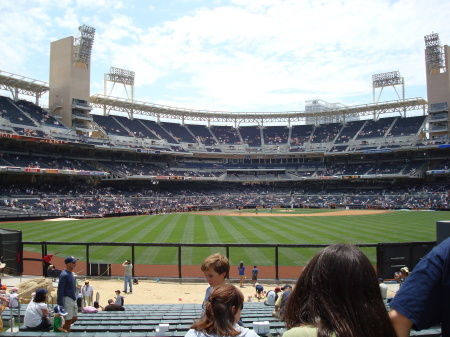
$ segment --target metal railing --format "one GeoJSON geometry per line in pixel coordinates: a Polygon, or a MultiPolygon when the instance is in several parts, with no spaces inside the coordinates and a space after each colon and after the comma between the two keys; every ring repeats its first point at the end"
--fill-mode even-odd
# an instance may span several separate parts
{"type": "MultiPolygon", "coordinates": [[[[136,255],[135,251],[137,247],[146,247],[177,248],[177,270],[178,278],[183,278],[182,269],[183,264],[182,260],[184,248],[193,247],[199,248],[203,247],[210,248],[218,248],[225,249],[225,255],[230,259],[230,250],[237,248],[272,248],[275,273],[275,279],[279,279],[280,271],[280,249],[289,248],[317,248],[322,249],[330,245],[328,244],[268,244],[216,243],[138,243],[116,242],[46,242],[22,241],[22,245],[29,245],[40,246],[42,251],[42,256],[46,255],[48,250],[48,246],[85,246],[85,262],[88,267],[91,263],[91,258],[95,260],[95,253],[91,253],[91,247],[129,247],[132,265],[136,268],[136,255]]],[[[381,243],[355,244],[355,246],[362,248],[376,248],[376,263],[379,275],[384,274],[382,266],[388,267],[389,262],[383,254],[386,249],[394,246],[407,247],[411,253],[414,247],[421,246],[432,247],[436,242],[404,242],[402,243],[381,243]]],[[[402,256],[402,261],[412,269],[417,262],[411,257],[417,255],[410,253],[411,258],[406,259],[402,256]]],[[[92,276],[89,267],[86,271],[86,276],[92,276]]],[[[39,261],[38,259],[28,258],[24,258],[24,260],[39,261]]],[[[421,257],[425,255],[420,251],[421,257]]],[[[400,262],[397,257],[396,264],[400,262]]]]}

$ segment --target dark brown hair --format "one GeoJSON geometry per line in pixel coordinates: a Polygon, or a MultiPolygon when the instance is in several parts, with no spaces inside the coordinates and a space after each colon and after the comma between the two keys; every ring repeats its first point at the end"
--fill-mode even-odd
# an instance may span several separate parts
{"type": "Polygon", "coordinates": [[[229,274],[230,266],[228,258],[224,256],[225,255],[218,253],[216,253],[211,255],[204,259],[201,266],[201,271],[205,272],[210,269],[212,269],[219,274],[226,273],[225,278],[227,278],[229,274]]]}
{"type": "Polygon", "coordinates": [[[383,302],[375,271],[369,260],[360,249],[352,245],[342,244],[337,244],[328,247],[317,253],[305,268],[289,298],[283,318],[287,329],[304,325],[312,325],[318,328],[317,337],[328,337],[333,335],[337,337],[397,337],[383,302]]]}
{"type": "Polygon", "coordinates": [[[235,329],[235,316],[236,310],[242,309],[244,298],[242,292],[233,285],[229,284],[225,284],[214,288],[205,304],[205,309],[203,317],[192,325],[191,328],[198,331],[202,331],[208,334],[214,334],[218,336],[237,336],[241,332],[235,329]]]}

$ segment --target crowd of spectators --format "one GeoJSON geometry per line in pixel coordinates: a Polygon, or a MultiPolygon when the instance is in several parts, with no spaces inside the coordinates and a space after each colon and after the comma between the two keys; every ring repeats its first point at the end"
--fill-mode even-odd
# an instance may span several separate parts
{"type": "Polygon", "coordinates": [[[284,188],[269,189],[238,186],[234,187],[198,185],[188,189],[178,189],[173,184],[163,187],[156,185],[150,187],[122,188],[112,187],[74,186],[70,189],[49,185],[34,187],[15,185],[0,188],[0,195],[3,201],[3,207],[19,209],[29,212],[42,211],[75,215],[132,213],[141,214],[156,214],[188,211],[202,209],[229,209],[263,207],[267,208],[276,207],[331,208],[386,209],[450,209],[450,186],[445,184],[437,184],[379,190],[366,190],[350,191],[343,189],[328,190],[313,188],[306,189],[284,188]]]}

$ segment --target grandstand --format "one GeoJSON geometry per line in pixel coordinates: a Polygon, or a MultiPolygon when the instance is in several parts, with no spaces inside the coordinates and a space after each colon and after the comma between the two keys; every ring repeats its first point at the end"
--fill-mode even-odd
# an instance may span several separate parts
{"type": "MultiPolygon", "coordinates": [[[[218,111],[199,111],[175,108],[109,96],[89,94],[89,73],[90,57],[83,60],[87,66],[71,68],[66,61],[67,51],[75,47],[71,38],[52,42],[50,76],[54,88],[39,81],[1,71],[0,81],[1,89],[12,91],[13,96],[0,95],[0,131],[1,141],[0,178],[7,184],[42,186],[48,184],[49,190],[62,184],[74,185],[80,183],[103,188],[120,186],[126,183],[131,188],[137,181],[149,190],[157,189],[161,193],[172,189],[171,182],[185,183],[188,189],[193,189],[193,181],[204,190],[219,191],[239,190],[239,185],[269,184],[283,189],[283,205],[296,205],[296,192],[307,190],[319,193],[327,181],[327,189],[341,190],[350,183],[353,190],[346,193],[346,199],[350,200],[353,193],[369,188],[375,197],[380,190],[396,191],[398,184],[412,193],[425,184],[438,191],[449,182],[450,172],[448,162],[449,153],[448,104],[450,92],[435,89],[442,84],[443,77],[448,79],[447,64],[427,63],[428,102],[422,98],[400,99],[396,101],[370,103],[356,106],[328,105],[324,111],[318,106],[306,111],[263,113],[237,113],[218,111]],[[49,93],[49,109],[43,109],[39,104],[39,99],[45,91],[49,93]],[[22,99],[18,94],[36,96],[35,103],[22,99]],[[53,70],[61,66],[67,71],[59,75],[53,70]],[[104,114],[92,113],[94,108],[103,108],[104,114]],[[409,116],[409,111],[419,111],[420,115],[409,116]],[[54,97],[67,97],[63,101],[54,97]],[[214,189],[208,187],[214,181],[214,189]]],[[[47,201],[21,197],[12,193],[4,196],[24,208],[46,208],[47,201]]],[[[134,85],[134,73],[113,67],[109,77],[122,84],[134,85]]],[[[374,86],[399,84],[398,72],[374,75],[374,86]]],[[[223,203],[218,207],[237,207],[223,195],[223,203]]],[[[435,208],[447,208],[445,197],[442,202],[433,204],[435,208]]],[[[101,207],[94,209],[90,206],[80,209],[101,212],[101,207]]],[[[406,197],[401,205],[413,204],[406,197]]],[[[449,48],[445,45],[440,52],[448,53],[449,48]]],[[[68,200],[71,196],[63,193],[60,197],[68,200]]],[[[424,39],[434,39],[439,38],[432,34],[424,39]]],[[[137,205],[139,212],[147,206],[137,205]]],[[[386,202],[387,207],[400,207],[386,202]]],[[[200,206],[200,199],[195,205],[200,206]]]]}

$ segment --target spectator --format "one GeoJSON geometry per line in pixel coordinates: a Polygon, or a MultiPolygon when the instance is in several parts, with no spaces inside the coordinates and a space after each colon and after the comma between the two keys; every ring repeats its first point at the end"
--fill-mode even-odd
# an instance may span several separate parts
{"type": "Polygon", "coordinates": [[[375,272],[368,258],[355,246],[344,244],[335,244],[324,249],[316,254],[306,266],[288,300],[283,317],[287,330],[282,337],[317,336],[388,337],[397,337],[382,300],[375,272]]]}
{"type": "Polygon", "coordinates": [[[48,254],[44,256],[42,260],[43,262],[44,276],[46,277],[48,276],[47,272],[51,264],[51,261],[54,256],[55,255],[59,253],[54,253],[56,254],[48,254]]]}
{"type": "Polygon", "coordinates": [[[201,266],[201,270],[204,274],[209,286],[206,291],[202,307],[204,308],[207,301],[213,289],[221,285],[225,284],[225,279],[229,274],[230,266],[228,258],[223,255],[219,253],[216,253],[211,255],[204,259],[201,266]]]}
{"type": "Polygon", "coordinates": [[[76,282],[75,278],[72,272],[76,265],[77,259],[72,256],[68,256],[65,260],[66,268],[59,276],[59,280],[57,292],[57,304],[65,309],[68,313],[65,320],[64,325],[64,329],[70,332],[71,330],[71,325],[77,321],[77,317],[78,307],[76,301],[77,300],[76,293],[77,289],[76,282]]]}
{"type": "Polygon", "coordinates": [[[52,326],[52,325],[48,319],[49,312],[48,308],[46,304],[47,294],[47,290],[40,288],[36,290],[34,298],[28,305],[25,312],[24,319],[24,324],[28,330],[33,331],[50,331],[52,326]]]}
{"type": "Polygon", "coordinates": [[[108,305],[104,307],[104,311],[125,311],[125,308],[121,305],[114,303],[114,301],[113,299],[109,299],[108,301],[108,305]]]}
{"type": "Polygon", "coordinates": [[[405,281],[409,274],[409,270],[408,267],[403,267],[398,271],[394,273],[394,279],[398,282],[400,287],[401,287],[404,281],[405,281]]]}
{"type": "Polygon", "coordinates": [[[253,269],[252,270],[252,280],[254,287],[257,282],[258,278],[258,273],[259,271],[256,265],[255,265],[253,269]]]}
{"type": "Polygon", "coordinates": [[[238,269],[240,280],[240,286],[242,289],[244,281],[245,277],[245,267],[243,263],[243,261],[241,261],[238,267],[238,269]]]}
{"type": "Polygon", "coordinates": [[[285,309],[285,307],[288,301],[290,295],[292,291],[292,286],[288,284],[284,285],[286,286],[281,287],[281,290],[284,292],[280,295],[279,295],[277,300],[275,304],[274,310],[272,314],[273,316],[278,318],[283,321],[283,316],[285,309]]]}
{"type": "Polygon", "coordinates": [[[450,238],[447,238],[422,259],[415,267],[411,274],[406,280],[390,304],[391,308],[389,314],[399,337],[410,336],[410,329],[421,330],[437,324],[441,324],[442,336],[449,337],[450,335],[450,238]]]}
{"type": "Polygon", "coordinates": [[[256,295],[257,299],[258,297],[258,301],[260,301],[260,300],[263,296],[263,290],[264,290],[263,286],[258,283],[256,283],[255,285],[256,295]]]}
{"type": "Polygon", "coordinates": [[[241,312],[243,308],[244,297],[241,291],[234,286],[229,284],[223,284],[216,287],[211,293],[205,305],[205,311],[203,317],[192,325],[190,329],[185,336],[188,337],[231,336],[236,336],[257,337],[258,335],[252,330],[239,326],[237,323],[240,319],[241,312]]]}
{"type": "Polygon", "coordinates": [[[281,292],[281,288],[279,287],[277,287],[273,290],[269,290],[266,295],[267,295],[267,298],[265,302],[263,303],[267,306],[274,306],[278,297],[278,293],[281,292]]]}
{"type": "Polygon", "coordinates": [[[127,285],[129,285],[130,293],[132,293],[132,276],[133,266],[130,261],[131,260],[126,260],[122,265],[124,269],[124,293],[127,293],[127,285]]]}
{"type": "Polygon", "coordinates": [[[81,291],[82,296],[83,300],[83,307],[88,306],[92,306],[93,300],[93,294],[94,290],[92,284],[91,286],[89,281],[85,281],[85,284],[82,286],[81,291]]]}
{"type": "Polygon", "coordinates": [[[20,306],[20,301],[17,287],[13,287],[11,290],[11,293],[9,297],[9,302],[8,306],[11,308],[16,308],[20,306]]]}
{"type": "Polygon", "coordinates": [[[115,291],[116,295],[114,298],[115,300],[115,304],[122,306],[124,305],[124,298],[121,294],[121,291],[119,290],[117,290],[115,291]]]}
{"type": "Polygon", "coordinates": [[[98,301],[94,301],[94,305],[93,303],[94,308],[95,308],[99,311],[104,310],[104,309],[101,305],[100,306],[98,301]]]}
{"type": "Polygon", "coordinates": [[[68,315],[64,308],[59,306],[60,305],[56,305],[54,308],[53,330],[55,332],[62,332],[66,333],[68,331],[63,328],[64,322],[64,316],[68,315]]]}

